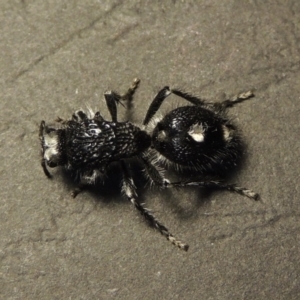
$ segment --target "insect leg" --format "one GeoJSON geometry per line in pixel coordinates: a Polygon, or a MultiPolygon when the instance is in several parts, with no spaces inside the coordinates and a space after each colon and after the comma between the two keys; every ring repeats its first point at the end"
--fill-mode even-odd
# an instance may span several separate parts
{"type": "Polygon", "coordinates": [[[104,95],[108,109],[109,111],[113,122],[117,122],[117,103],[120,103],[121,97],[121,96],[116,93],[112,91],[106,91],[104,95]]]}
{"type": "Polygon", "coordinates": [[[198,98],[197,97],[190,94],[177,89],[172,89],[171,92],[176,95],[186,100],[195,105],[202,105],[206,103],[208,103],[198,98]]]}
{"type": "Polygon", "coordinates": [[[166,183],[165,187],[169,188],[172,187],[178,187],[195,186],[209,188],[221,189],[240,194],[240,195],[245,196],[251,199],[255,200],[259,200],[259,194],[256,193],[246,188],[240,187],[234,184],[224,184],[218,181],[183,181],[181,182],[176,182],[166,183]]]}
{"type": "Polygon", "coordinates": [[[146,175],[148,176],[153,184],[160,187],[165,187],[166,183],[164,182],[166,181],[170,182],[165,178],[163,174],[163,170],[162,170],[149,161],[149,159],[144,155],[141,156],[141,161],[145,168],[146,175]]]}
{"type": "Polygon", "coordinates": [[[139,85],[140,81],[138,78],[135,78],[132,83],[127,92],[121,95],[121,100],[125,102],[126,106],[126,114],[125,116],[126,120],[132,120],[134,119],[133,114],[133,97],[135,92],[139,85]]]}
{"type": "Polygon", "coordinates": [[[131,102],[133,100],[133,96],[135,92],[139,85],[140,81],[140,79],[136,78],[135,78],[132,83],[131,85],[127,91],[127,92],[121,95],[121,100],[131,102]]]}
{"type": "Polygon", "coordinates": [[[159,91],[150,105],[146,114],[145,118],[143,122],[143,125],[147,125],[158,110],[163,102],[171,93],[171,92],[168,86],[165,87],[159,91]]]}
{"type": "Polygon", "coordinates": [[[174,94],[186,100],[195,105],[201,105],[205,103],[204,101],[196,97],[185,92],[181,91],[177,89],[171,89],[167,86],[160,90],[152,102],[147,112],[146,116],[144,120],[143,125],[147,125],[158,110],[162,104],[165,99],[171,94],[174,94]]]}
{"type": "Polygon", "coordinates": [[[181,249],[187,251],[189,247],[188,245],[183,243],[183,242],[176,240],[176,239],[168,230],[165,226],[158,221],[150,211],[137,201],[137,197],[136,188],[134,184],[133,180],[123,160],[122,163],[123,177],[122,190],[127,198],[144,217],[149,223],[150,225],[154,227],[164,236],[172,243],[181,249]]]}
{"type": "Polygon", "coordinates": [[[215,104],[217,107],[220,106],[223,108],[228,108],[232,107],[237,104],[254,97],[255,95],[250,91],[246,92],[244,92],[237,95],[231,98],[219,103],[215,103],[215,104]]]}
{"type": "Polygon", "coordinates": [[[107,91],[104,95],[106,102],[108,108],[111,115],[112,119],[113,122],[117,122],[117,104],[122,104],[121,101],[127,101],[127,105],[131,106],[130,105],[130,104],[133,98],[133,96],[139,84],[140,80],[136,78],[125,94],[119,95],[118,93],[111,91],[107,91]]]}

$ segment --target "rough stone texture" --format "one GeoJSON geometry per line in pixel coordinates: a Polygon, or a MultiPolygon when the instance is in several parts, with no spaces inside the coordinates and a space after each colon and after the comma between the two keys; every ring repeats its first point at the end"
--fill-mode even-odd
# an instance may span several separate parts
{"type": "MultiPolygon", "coordinates": [[[[0,299],[300,299],[299,221],[299,174],[300,44],[300,4],[299,0],[255,1],[248,0],[180,1],[122,1],[0,0],[0,114],[0,178],[1,188],[0,229],[0,299]],[[107,89],[124,91],[135,76],[141,78],[141,85],[136,95],[134,121],[141,122],[148,106],[156,92],[165,85],[176,86],[210,100],[218,100],[244,90],[255,89],[256,98],[232,109],[231,113],[243,131],[247,145],[247,159],[242,169],[232,180],[260,193],[263,201],[255,202],[227,192],[200,193],[195,189],[172,191],[140,191],[141,199],[176,236],[191,245],[187,254],[175,248],[148,226],[128,202],[119,196],[119,183],[113,183],[101,191],[86,192],[73,199],[68,195],[74,186],[63,179],[61,172],[52,169],[55,178],[50,181],[45,177],[39,163],[38,125],[41,119],[50,121],[59,116],[67,118],[75,110],[88,104],[94,108],[99,108],[108,117],[102,94],[107,89]]],[[[163,104],[166,111],[179,101],[174,97],[163,104]]]]}

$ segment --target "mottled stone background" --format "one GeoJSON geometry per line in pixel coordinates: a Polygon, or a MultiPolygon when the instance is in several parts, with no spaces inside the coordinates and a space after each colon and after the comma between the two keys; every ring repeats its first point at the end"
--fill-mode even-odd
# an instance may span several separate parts
{"type": "MultiPolygon", "coordinates": [[[[122,1],[0,0],[0,160],[0,229],[0,299],[300,299],[299,205],[299,182],[300,38],[300,0],[286,0],[140,1],[136,0],[122,1]],[[158,90],[165,85],[176,86],[209,100],[216,101],[244,90],[254,89],[257,97],[232,109],[231,114],[243,131],[247,145],[247,158],[242,170],[231,180],[261,193],[262,201],[257,202],[226,192],[201,193],[196,189],[161,191],[140,189],[141,199],[176,236],[191,245],[188,253],[180,251],[149,227],[129,203],[119,196],[119,184],[115,182],[81,194],[75,200],[68,195],[74,186],[66,181],[59,170],[53,170],[54,178],[51,182],[44,175],[39,162],[38,126],[41,119],[52,121],[58,116],[67,118],[75,110],[88,104],[108,117],[102,94],[107,88],[124,92],[135,76],[141,78],[141,85],[136,95],[134,121],[141,122],[148,106],[158,90]]],[[[174,107],[179,100],[172,96],[163,106],[164,112],[174,107]]],[[[120,106],[120,117],[125,110],[120,106]]]]}

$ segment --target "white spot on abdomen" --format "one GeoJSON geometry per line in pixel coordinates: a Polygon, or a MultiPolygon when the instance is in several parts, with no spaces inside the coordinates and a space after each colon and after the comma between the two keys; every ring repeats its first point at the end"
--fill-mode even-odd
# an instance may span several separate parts
{"type": "Polygon", "coordinates": [[[192,126],[188,132],[189,135],[197,142],[203,142],[204,140],[205,134],[204,136],[205,131],[202,125],[203,124],[196,124],[192,126]]]}

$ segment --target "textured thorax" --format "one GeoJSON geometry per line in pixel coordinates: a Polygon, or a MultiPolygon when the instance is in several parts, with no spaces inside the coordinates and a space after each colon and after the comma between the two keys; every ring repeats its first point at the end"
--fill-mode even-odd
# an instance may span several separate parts
{"type": "Polygon", "coordinates": [[[142,131],[137,127],[127,122],[117,122],[99,121],[91,119],[87,119],[79,122],[74,120],[67,122],[66,135],[66,150],[68,163],[71,168],[98,168],[103,171],[110,162],[125,158],[133,157],[142,149],[148,147],[147,143],[140,145],[138,137],[142,135],[142,131]]]}

